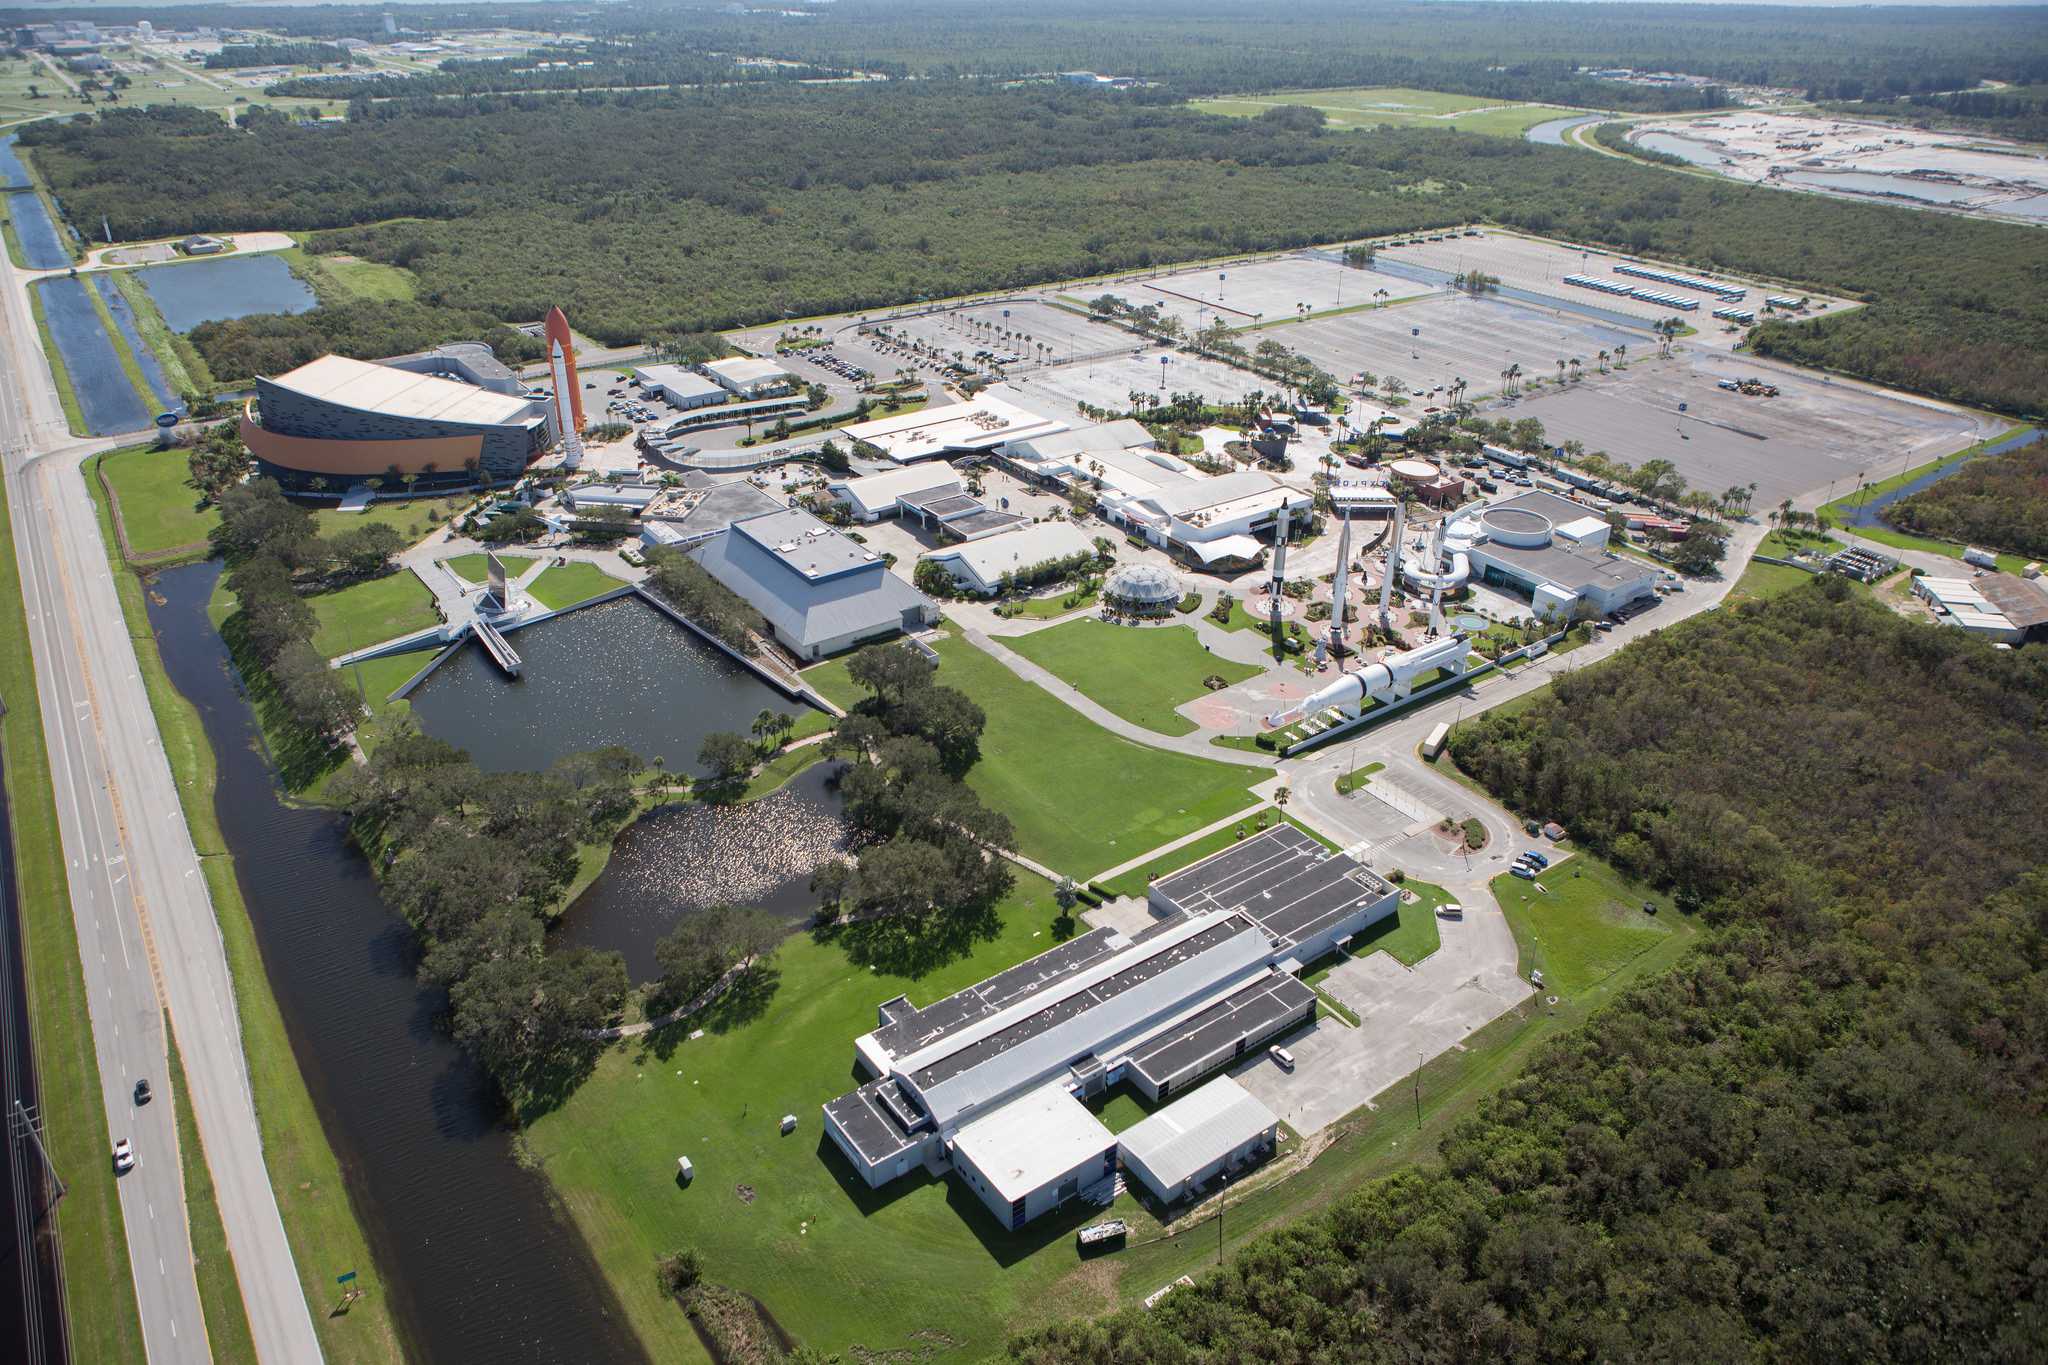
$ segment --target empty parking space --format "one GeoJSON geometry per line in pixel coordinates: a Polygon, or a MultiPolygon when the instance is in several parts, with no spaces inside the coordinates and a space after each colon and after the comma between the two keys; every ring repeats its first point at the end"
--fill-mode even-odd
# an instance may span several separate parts
{"type": "Polygon", "coordinates": [[[1081,424],[1080,404],[1111,410],[1128,409],[1134,390],[1161,397],[1178,392],[1196,392],[1212,402],[1233,403],[1266,383],[1257,375],[1182,352],[1168,352],[1155,348],[1138,353],[1117,355],[1073,364],[1061,363],[1014,377],[1010,383],[995,390],[1000,396],[1038,414],[1081,424]]]}
{"type": "Polygon", "coordinates": [[[1939,456],[1987,433],[1987,424],[1965,413],[1836,383],[1780,367],[1763,368],[1741,356],[1694,352],[1630,365],[1626,373],[1592,377],[1563,391],[1550,391],[1490,410],[1489,416],[1537,417],[1553,444],[1571,439],[1635,466],[1656,458],[1670,460],[1690,485],[1713,492],[1756,483],[1754,507],[1760,511],[1834,483],[1846,490],[1859,472],[1892,472],[1939,456]],[[1752,397],[1721,390],[1716,381],[1757,374],[1781,388],[1778,398],[1752,397]]]}
{"type": "Polygon", "coordinates": [[[1463,377],[1473,398],[1501,389],[1501,371],[1517,363],[1527,375],[1555,374],[1556,361],[1576,357],[1588,366],[1597,366],[1598,352],[1624,345],[1638,355],[1656,349],[1650,334],[1597,324],[1568,312],[1498,299],[1454,295],[1312,321],[1259,333],[1302,353],[1344,382],[1363,370],[1381,380],[1392,374],[1412,389],[1429,390],[1463,377]]]}
{"type": "MultiPolygon", "coordinates": [[[[1372,302],[1413,297],[1433,292],[1433,285],[1342,265],[1335,254],[1302,253],[1277,259],[1177,272],[1139,281],[1121,281],[1105,290],[1134,307],[1155,306],[1193,332],[1222,319],[1226,326],[1239,327],[1295,317],[1302,310],[1323,312],[1372,302]]],[[[1092,300],[1097,292],[1085,289],[1082,293],[1092,300]]]]}

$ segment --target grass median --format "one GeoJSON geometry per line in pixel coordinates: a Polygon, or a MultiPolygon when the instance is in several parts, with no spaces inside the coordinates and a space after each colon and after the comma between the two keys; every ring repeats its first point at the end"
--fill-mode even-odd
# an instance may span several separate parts
{"type": "Polygon", "coordinates": [[[4,770],[27,984],[46,1146],[68,1186],[56,1214],[65,1267],[65,1303],[73,1360],[126,1361],[143,1359],[143,1343],[116,1183],[107,1156],[110,1144],[51,778],[8,504],[14,490],[0,484],[0,638],[21,643],[0,650],[0,695],[7,703],[0,715],[0,768],[4,770]]]}
{"type": "Polygon", "coordinates": [[[110,452],[94,461],[98,472],[113,489],[128,550],[138,559],[162,558],[187,549],[203,556],[219,516],[191,485],[187,451],[143,445],[110,452]]]}

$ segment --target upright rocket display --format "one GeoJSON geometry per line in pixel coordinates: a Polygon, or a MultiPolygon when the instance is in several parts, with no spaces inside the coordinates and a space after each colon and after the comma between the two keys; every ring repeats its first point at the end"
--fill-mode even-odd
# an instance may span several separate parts
{"type": "Polygon", "coordinates": [[[583,455],[580,436],[584,420],[572,338],[564,312],[557,306],[550,309],[545,321],[544,333],[548,346],[557,422],[562,435],[565,455],[565,469],[578,469],[583,455]]]}

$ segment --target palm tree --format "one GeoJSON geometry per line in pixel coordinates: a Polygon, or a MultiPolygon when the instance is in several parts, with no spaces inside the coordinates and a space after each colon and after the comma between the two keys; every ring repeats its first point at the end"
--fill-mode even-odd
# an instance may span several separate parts
{"type": "Polygon", "coordinates": [[[1601,373],[1606,373],[1608,370],[1608,363],[1610,356],[1610,352],[1605,348],[1598,350],[1597,357],[1601,373]]]}
{"type": "Polygon", "coordinates": [[[778,720],[777,714],[771,709],[764,708],[754,718],[750,727],[751,732],[757,740],[764,739],[776,731],[778,720]]]}
{"type": "Polygon", "coordinates": [[[1564,358],[1559,358],[1556,362],[1558,374],[1558,383],[1561,388],[1564,385],[1567,362],[1564,358]]]}
{"type": "Polygon", "coordinates": [[[1569,362],[1572,381],[1577,382],[1581,379],[1582,360],[1576,356],[1571,358],[1569,362]]]}
{"type": "Polygon", "coordinates": [[[1614,349],[1617,366],[1625,366],[1625,359],[1628,348],[1626,343],[1619,343],[1614,349]]]}

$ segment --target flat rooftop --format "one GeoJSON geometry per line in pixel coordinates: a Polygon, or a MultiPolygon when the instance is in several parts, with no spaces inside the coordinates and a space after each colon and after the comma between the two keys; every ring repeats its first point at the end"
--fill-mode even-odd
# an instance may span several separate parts
{"type": "Polygon", "coordinates": [[[792,571],[813,582],[879,564],[879,557],[805,510],[786,508],[734,521],[731,527],[792,571]]]}
{"type": "Polygon", "coordinates": [[[1274,971],[1170,1027],[1131,1051],[1127,1065],[1156,1087],[1175,1084],[1199,1071],[1221,1048],[1237,1039],[1267,1034],[1284,1020],[1303,1015],[1317,1000],[1315,992],[1292,975],[1274,971]]]}
{"type": "Polygon", "coordinates": [[[953,451],[986,450],[1010,441],[1067,430],[1066,422],[1044,418],[986,393],[966,401],[927,407],[916,411],[843,426],[840,432],[850,440],[862,441],[880,448],[888,458],[903,463],[940,456],[953,451]]]}
{"type": "Polygon", "coordinates": [[[1055,1080],[1025,1094],[959,1129],[953,1146],[987,1179],[1003,1200],[1020,1200],[1116,1145],[1115,1136],[1065,1089],[1063,1084],[1055,1080]]]}
{"type": "Polygon", "coordinates": [[[749,357],[736,357],[708,362],[703,366],[705,370],[722,376],[735,383],[748,384],[788,377],[788,372],[777,363],[764,359],[749,357]]]}
{"type": "Polygon", "coordinates": [[[1272,1111],[1233,1079],[1223,1075],[1137,1123],[1118,1136],[1126,1156],[1142,1164],[1160,1186],[1178,1186],[1222,1156],[1275,1129],[1279,1121],[1272,1111]]]}
{"type": "Polygon", "coordinates": [[[366,411],[411,418],[480,425],[510,425],[542,420],[529,400],[440,377],[330,354],[269,380],[277,386],[316,399],[366,411]]]}
{"type": "Polygon", "coordinates": [[[638,367],[638,374],[644,385],[655,385],[671,390],[684,397],[701,397],[722,396],[727,392],[723,387],[685,367],[673,364],[656,364],[638,367]]]}
{"type": "MultiPolygon", "coordinates": [[[[1061,991],[1041,1008],[1023,1014],[1007,1026],[939,1055],[916,1070],[910,1078],[920,1090],[926,1090],[1006,1053],[1060,1025],[1107,1004],[1182,963],[1189,962],[1255,928],[1249,919],[1233,915],[1220,917],[1191,933],[1152,952],[1139,952],[1139,944],[1125,950],[1131,960],[1117,970],[1077,990],[1061,991]]],[[[1066,974],[1071,979],[1077,972],[1071,967],[1066,974]]]]}
{"type": "Polygon", "coordinates": [[[902,1057],[935,1043],[951,1032],[990,1016],[1084,967],[1108,957],[1126,945],[1126,940],[1113,929],[1101,928],[1079,936],[923,1008],[903,1007],[889,1010],[890,1022],[874,1031],[871,1037],[891,1057],[902,1057]]]}
{"type": "Polygon", "coordinates": [[[898,1082],[892,1077],[875,1080],[829,1102],[823,1108],[870,1166],[877,1164],[916,1144],[923,1137],[921,1117],[903,1096],[898,1082]]]}
{"type": "Polygon", "coordinates": [[[1329,850],[1297,827],[1284,823],[1155,882],[1151,891],[1177,909],[1192,916],[1230,910],[1253,921],[1273,939],[1280,954],[1326,930],[1330,925],[1351,915],[1363,902],[1376,901],[1393,891],[1391,885],[1352,859],[1329,850]]]}

